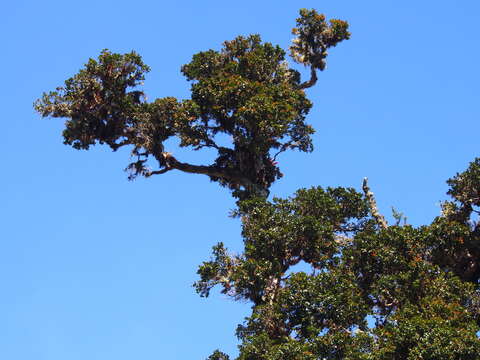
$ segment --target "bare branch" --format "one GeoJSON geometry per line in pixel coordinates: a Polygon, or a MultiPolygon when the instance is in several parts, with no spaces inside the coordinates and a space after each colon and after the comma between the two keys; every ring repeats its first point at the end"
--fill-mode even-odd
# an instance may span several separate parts
{"type": "Polygon", "coordinates": [[[284,144],[277,153],[276,152],[272,158],[273,161],[276,161],[277,156],[280,155],[280,154],[288,149],[288,148],[289,147],[284,144]]]}
{"type": "Polygon", "coordinates": [[[268,197],[268,191],[240,174],[218,167],[214,166],[194,165],[178,161],[170,152],[163,152],[158,155],[160,156],[155,156],[164,167],[163,169],[148,172],[146,176],[148,177],[153,175],[162,174],[174,169],[193,174],[203,174],[211,177],[223,179],[232,184],[237,184],[257,194],[262,197],[268,197]]]}
{"type": "Polygon", "coordinates": [[[364,178],[362,188],[364,192],[368,202],[371,214],[375,219],[377,223],[381,228],[385,229],[389,226],[383,215],[382,216],[378,210],[376,200],[375,200],[373,192],[371,192],[369,187],[368,184],[368,178],[364,178]]]}
{"type": "Polygon", "coordinates": [[[214,166],[194,165],[178,161],[172,154],[164,151],[161,155],[162,155],[164,162],[169,170],[176,169],[184,172],[198,174],[202,174],[213,177],[217,177],[227,179],[234,179],[238,177],[220,168],[214,166]]]}
{"type": "Polygon", "coordinates": [[[149,177],[153,175],[158,175],[163,174],[171,170],[173,170],[173,168],[162,168],[164,169],[153,171],[149,171],[145,173],[145,177],[149,177]]]}
{"type": "Polygon", "coordinates": [[[308,88],[314,86],[318,80],[316,72],[316,70],[312,65],[311,70],[311,76],[310,80],[300,84],[299,88],[302,89],[308,88]]]}

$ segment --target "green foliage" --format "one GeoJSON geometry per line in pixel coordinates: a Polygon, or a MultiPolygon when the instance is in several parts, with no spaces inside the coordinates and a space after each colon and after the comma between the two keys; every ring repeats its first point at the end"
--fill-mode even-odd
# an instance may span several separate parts
{"type": "Polygon", "coordinates": [[[450,195],[456,200],[466,206],[480,206],[480,158],[476,158],[465,172],[458,174],[453,178],[448,180],[447,182],[451,187],[448,193],[450,195]]]}
{"type": "Polygon", "coordinates": [[[335,46],[342,41],[351,37],[348,31],[348,23],[341,20],[330,20],[330,24],[328,25],[323,14],[319,14],[314,10],[301,9],[300,12],[300,18],[297,19],[297,27],[292,30],[292,33],[297,36],[294,40],[290,49],[292,56],[296,62],[311,66],[316,69],[324,70],[326,66],[327,49],[335,46]]]}
{"type": "Polygon", "coordinates": [[[228,355],[224,353],[219,351],[220,350],[216,350],[213,354],[209,356],[207,360],[229,360],[229,356],[228,355]]]}
{"type": "Polygon", "coordinates": [[[336,261],[335,256],[340,250],[342,244],[338,240],[338,235],[357,231],[364,227],[363,220],[367,213],[367,206],[361,195],[352,189],[336,188],[323,189],[319,187],[308,190],[299,190],[293,198],[287,200],[275,199],[272,203],[259,199],[242,203],[249,211],[240,210],[243,218],[243,229],[242,234],[245,240],[245,253],[240,256],[230,256],[221,243],[214,247],[214,256],[212,260],[203,264],[199,269],[200,281],[195,284],[197,291],[204,296],[208,296],[211,287],[221,283],[223,288],[222,292],[238,298],[248,299],[258,304],[268,302],[290,268],[302,261],[311,264],[314,268],[321,269],[336,261]]]}
{"type": "Polygon", "coordinates": [[[311,79],[301,84],[299,72],[290,68],[285,58],[285,51],[269,43],[262,43],[259,34],[224,42],[221,51],[210,50],[194,55],[191,62],[182,67],[182,72],[191,83],[191,99],[178,100],[170,96],[148,103],[139,87],[149,69],[135,52],[121,55],[104,50],[97,60],[90,59],[83,69],[54,92],[46,93],[35,104],[35,109],[43,116],[67,118],[63,141],[77,149],[87,149],[96,143],[109,145],[113,150],[129,145],[136,160],[127,166],[131,180],[139,175],[148,176],[159,174],[175,169],[191,173],[203,174],[231,189],[234,196],[240,199],[268,196],[270,185],[282,175],[275,161],[278,154],[290,149],[308,152],[313,150],[311,136],[315,130],[304,121],[312,105],[303,90],[316,82],[316,69],[324,70],[326,49],[349,37],[347,23],[333,19],[328,26],[323,15],[303,9],[297,22],[300,30],[293,31],[298,34],[292,52],[307,56],[303,63],[311,68],[311,79]],[[171,137],[179,137],[181,146],[197,151],[208,147],[217,151],[217,157],[211,165],[205,166],[182,163],[164,149],[164,142],[171,137]],[[219,135],[231,139],[231,146],[219,145],[219,135]],[[158,170],[151,170],[147,163],[151,157],[158,163],[158,170]]]}
{"type": "Polygon", "coordinates": [[[142,61],[140,56],[134,52],[125,55],[113,54],[105,49],[99,56],[98,61],[91,59],[77,75],[65,81],[64,87],[59,87],[56,91],[44,94],[42,98],[36,102],[35,108],[43,116],[61,117],[70,119],[66,122],[66,128],[63,133],[65,144],[71,145],[77,149],[87,149],[97,142],[101,144],[105,143],[115,148],[119,139],[123,137],[126,129],[132,127],[134,121],[133,117],[136,108],[140,106],[143,93],[139,91],[127,91],[127,89],[137,87],[144,79],[144,74],[150,70],[142,61]]]}
{"type": "Polygon", "coordinates": [[[237,335],[241,342],[239,359],[416,359],[479,359],[480,341],[477,335],[480,329],[479,251],[480,237],[479,225],[466,218],[461,204],[474,204],[477,194],[472,186],[480,180],[476,159],[467,170],[448,181],[452,187],[449,193],[459,205],[435,219],[431,225],[416,228],[409,225],[380,227],[368,212],[370,206],[367,197],[351,189],[337,188],[300,190],[290,199],[256,200],[242,203],[238,213],[242,218],[245,249],[243,254],[231,256],[222,244],[214,248],[214,258],[199,267],[200,280],[194,285],[203,296],[214,286],[220,284],[222,293],[252,302],[252,314],[237,329],[237,335]],[[309,271],[294,272],[297,263],[308,265],[309,271]]]}
{"type": "MultiPolygon", "coordinates": [[[[480,341],[477,335],[480,329],[480,210],[480,158],[475,159],[465,171],[448,180],[452,200],[442,204],[442,214],[429,225],[415,227],[401,223],[404,215],[394,210],[395,225],[389,226],[379,212],[365,179],[362,194],[348,187],[299,189],[291,198],[268,200],[270,186],[282,175],[275,161],[277,155],[289,149],[311,152],[313,128],[304,121],[312,105],[304,91],[317,82],[317,70],[325,70],[327,50],[350,37],[346,21],[326,19],[314,10],[302,9],[293,32],[295,38],[290,49],[293,60],[310,68],[310,79],[302,82],[299,72],[289,67],[282,48],[262,42],[259,34],[224,42],[222,50],[210,50],[194,55],[191,62],[182,67],[182,72],[191,83],[191,98],[182,100],[169,97],[147,102],[140,87],[149,69],[135,52],[121,55],[104,50],[96,61],[91,59],[80,72],[55,91],[43,95],[34,106],[42,116],[67,118],[63,142],[77,149],[88,149],[95,144],[105,144],[114,150],[129,145],[136,160],[128,165],[131,176],[149,176],[175,170],[204,175],[230,189],[238,200],[235,214],[241,218],[244,252],[232,255],[222,242],[213,247],[213,257],[198,268],[199,280],[193,285],[201,296],[208,297],[213,287],[218,286],[223,294],[252,304],[252,312],[236,330],[240,343],[238,360],[381,360],[408,360],[480,359],[480,341]],[[211,165],[194,165],[181,162],[164,149],[164,142],[171,137],[180,138],[180,146],[197,150],[212,148],[217,151],[217,157],[211,165]],[[231,138],[231,146],[219,145],[219,136],[231,138]],[[147,164],[152,157],[159,165],[152,171],[147,164]]],[[[208,360],[228,360],[229,356],[216,349],[208,360]]]]}

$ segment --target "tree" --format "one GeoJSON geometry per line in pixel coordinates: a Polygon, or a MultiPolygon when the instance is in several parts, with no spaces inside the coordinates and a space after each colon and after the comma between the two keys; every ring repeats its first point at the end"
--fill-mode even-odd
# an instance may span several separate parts
{"type": "Polygon", "coordinates": [[[221,51],[206,51],[194,55],[191,62],[182,67],[182,73],[192,82],[191,99],[180,101],[172,97],[157,99],[151,103],[145,102],[145,94],[138,88],[149,68],[135,52],[121,55],[104,50],[97,60],[91,59],[82,70],[54,92],[46,93],[34,106],[42,116],[68,118],[63,134],[65,143],[77,149],[87,149],[96,143],[109,145],[114,151],[124,146],[133,146],[132,155],[138,159],[127,166],[131,177],[161,174],[174,169],[190,173],[203,174],[231,189],[235,197],[242,199],[254,196],[266,197],[271,184],[282,176],[275,162],[276,156],[290,148],[308,152],[313,149],[310,136],[314,129],[304,121],[311,105],[303,91],[317,82],[317,70],[325,70],[327,49],[348,38],[347,23],[339,20],[326,21],[324,16],[312,11],[302,10],[295,33],[296,38],[290,49],[295,61],[310,67],[311,79],[301,83],[299,72],[290,68],[285,60],[285,51],[269,43],[262,43],[260,36],[238,37],[232,41],[226,41],[221,51]],[[216,150],[218,156],[213,164],[207,166],[182,163],[164,149],[163,142],[175,135],[181,140],[180,146],[199,150],[210,147],[216,150]],[[219,145],[218,135],[226,135],[231,139],[232,147],[219,145]],[[150,170],[146,164],[150,156],[158,163],[158,170],[150,170]]]}
{"type": "MultiPolygon", "coordinates": [[[[206,298],[213,287],[236,300],[250,301],[253,313],[236,330],[241,342],[239,360],[310,359],[479,359],[480,342],[476,334],[480,329],[480,298],[478,286],[480,275],[480,159],[475,159],[466,171],[448,180],[452,201],[443,203],[443,213],[429,225],[415,227],[401,223],[401,214],[396,213],[397,223],[390,226],[380,213],[365,178],[362,193],[348,187],[299,189],[291,198],[269,200],[270,185],[282,176],[275,159],[286,150],[312,151],[312,127],[304,121],[311,105],[304,90],[316,84],[317,72],[325,69],[327,50],[350,37],[346,21],[327,19],[315,11],[302,9],[293,32],[295,37],[289,52],[294,61],[309,68],[311,77],[303,82],[298,71],[289,67],[282,48],[261,41],[260,36],[239,37],[224,43],[221,51],[211,50],[194,55],[190,63],[182,67],[182,72],[192,83],[190,99],[161,98],[149,103],[140,87],[149,69],[137,53],[115,54],[105,50],[56,91],[45,94],[34,106],[41,115],[68,119],[63,134],[65,144],[84,150],[95,144],[106,144],[114,151],[124,146],[131,146],[135,160],[128,165],[129,177],[158,175],[174,170],[207,175],[211,180],[231,189],[239,207],[233,215],[241,218],[245,251],[233,256],[221,242],[213,248],[212,258],[200,265],[195,290],[206,298]],[[198,150],[211,147],[217,151],[217,159],[210,165],[196,165],[182,162],[164,149],[164,141],[173,136],[180,138],[180,146],[198,150]],[[310,270],[296,272],[294,266],[304,263],[310,270]],[[221,145],[221,136],[231,139],[231,146],[221,145]],[[151,158],[157,163],[152,170],[151,158]]],[[[229,356],[217,350],[208,359],[226,360],[229,356]]]]}

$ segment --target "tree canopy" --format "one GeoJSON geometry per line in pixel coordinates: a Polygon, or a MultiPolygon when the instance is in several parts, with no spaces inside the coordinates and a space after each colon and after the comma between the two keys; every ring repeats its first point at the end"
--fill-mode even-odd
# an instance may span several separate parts
{"type": "MultiPolygon", "coordinates": [[[[317,83],[317,72],[325,69],[328,49],[349,38],[348,24],[341,20],[329,20],[314,10],[302,9],[293,32],[295,37],[289,51],[293,61],[309,68],[309,79],[302,81],[300,72],[290,67],[284,49],[261,41],[259,34],[224,42],[220,51],[210,50],[194,55],[191,62],[182,67],[182,72],[191,83],[191,99],[180,100],[169,96],[148,103],[141,86],[148,68],[136,52],[120,55],[104,50],[96,60],[90,59],[83,69],[55,91],[46,94],[34,104],[41,116],[66,118],[63,143],[84,151],[96,144],[107,144],[113,151],[129,145],[134,159],[127,167],[131,177],[159,175],[174,170],[207,175],[211,180],[231,189],[238,206],[234,214],[242,219],[242,236],[245,247],[241,254],[233,254],[221,243],[214,246],[212,257],[198,267],[199,280],[193,285],[200,296],[208,297],[213,287],[237,301],[252,303],[252,313],[236,330],[240,342],[238,360],[391,359],[480,359],[480,303],[479,282],[480,274],[480,158],[475,159],[465,171],[448,180],[450,200],[442,203],[442,213],[430,224],[417,227],[409,225],[396,212],[397,223],[389,224],[381,214],[365,178],[362,193],[352,188],[336,187],[301,189],[288,199],[269,198],[270,186],[283,175],[276,162],[277,156],[287,150],[312,151],[312,126],[305,121],[312,104],[304,91],[317,83]],[[208,148],[216,150],[217,156],[213,164],[199,165],[182,162],[165,149],[165,141],[172,137],[180,138],[180,145],[196,151],[208,148]],[[300,264],[308,270],[297,271],[295,266],[300,264]]],[[[227,360],[230,356],[216,349],[209,360],[227,360]]]]}
{"type": "Polygon", "coordinates": [[[133,146],[132,155],[137,160],[127,165],[131,177],[161,174],[174,169],[190,173],[203,174],[231,189],[235,197],[242,199],[254,196],[267,196],[270,185],[282,175],[275,161],[278,154],[289,149],[296,149],[307,152],[313,149],[311,138],[314,129],[304,121],[312,105],[303,89],[313,86],[317,80],[317,70],[325,70],[327,49],[350,37],[347,23],[340,20],[329,20],[315,11],[302,10],[294,32],[295,38],[290,50],[293,60],[310,68],[311,79],[302,83],[300,73],[290,67],[285,59],[286,52],[278,46],[262,42],[259,34],[224,42],[221,51],[208,50],[194,55],[191,62],[180,69],[191,83],[191,99],[179,100],[173,97],[160,98],[150,103],[146,101],[144,92],[139,89],[149,68],[137,53],[117,54],[104,50],[96,60],[90,59],[83,69],[55,91],[46,93],[35,104],[36,110],[43,116],[68,118],[63,134],[65,143],[77,149],[87,149],[96,143],[108,145],[114,150],[127,145],[133,146]],[[197,150],[212,148],[218,152],[214,163],[206,166],[181,162],[164,149],[164,142],[171,137],[179,137],[181,146],[197,150]],[[229,139],[231,146],[223,146],[218,140],[221,134],[229,139]],[[146,163],[151,156],[157,163],[155,171],[149,168],[146,163]]]}

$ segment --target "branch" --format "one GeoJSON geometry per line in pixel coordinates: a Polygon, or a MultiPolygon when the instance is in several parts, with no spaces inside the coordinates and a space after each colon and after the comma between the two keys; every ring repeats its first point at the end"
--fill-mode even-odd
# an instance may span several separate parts
{"type": "Polygon", "coordinates": [[[158,175],[163,174],[171,170],[173,170],[173,168],[170,168],[166,167],[166,168],[159,170],[153,171],[149,171],[145,173],[145,177],[149,177],[153,175],[158,175]]]}
{"type": "Polygon", "coordinates": [[[261,299],[263,302],[267,303],[271,306],[272,306],[276,297],[278,293],[278,291],[281,285],[281,277],[280,277],[273,275],[268,278],[266,285],[264,289],[264,293],[261,299]]]}
{"type": "Polygon", "coordinates": [[[312,65],[311,70],[311,76],[310,80],[300,84],[299,89],[303,89],[311,87],[316,84],[317,80],[318,80],[316,72],[316,70],[312,65]]]}
{"type": "Polygon", "coordinates": [[[363,181],[363,185],[362,188],[364,192],[367,199],[370,210],[372,215],[375,219],[377,223],[382,229],[386,229],[388,226],[388,224],[384,217],[380,213],[378,210],[375,198],[373,192],[371,192],[369,187],[368,184],[368,179],[365,177],[363,181]]]}
{"type": "Polygon", "coordinates": [[[160,159],[164,161],[158,161],[165,166],[163,169],[155,171],[151,171],[145,176],[149,176],[159,174],[163,174],[174,169],[193,174],[203,174],[209,176],[223,179],[232,184],[237,184],[243,186],[245,189],[252,190],[260,196],[268,197],[268,190],[263,189],[258,185],[247,178],[243,177],[241,174],[233,172],[214,166],[194,165],[178,161],[170,152],[162,152],[160,155],[160,159]]]}
{"type": "Polygon", "coordinates": [[[300,141],[294,141],[292,140],[288,142],[281,145],[280,149],[277,153],[276,152],[272,158],[273,161],[276,161],[277,156],[281,154],[283,152],[289,149],[289,148],[294,150],[295,146],[299,146],[300,141]]]}
{"type": "Polygon", "coordinates": [[[225,170],[214,166],[194,165],[178,161],[171,153],[165,152],[161,153],[167,170],[164,172],[174,169],[189,173],[199,174],[203,174],[212,177],[217,177],[229,180],[230,179],[237,179],[237,177],[232,174],[227,173],[225,170]]]}
{"type": "Polygon", "coordinates": [[[288,145],[286,145],[284,144],[277,153],[276,152],[272,158],[273,161],[276,161],[277,156],[280,155],[280,154],[288,149],[288,145]]]}
{"type": "Polygon", "coordinates": [[[124,139],[118,143],[113,143],[109,145],[115,153],[119,148],[124,146],[127,145],[133,145],[132,139],[135,135],[135,130],[131,128],[126,128],[123,133],[121,137],[125,138],[124,139]]]}
{"type": "Polygon", "coordinates": [[[130,139],[126,139],[118,143],[116,143],[110,144],[110,146],[114,152],[118,150],[119,148],[124,146],[126,145],[130,145],[131,143],[130,139]]]}

